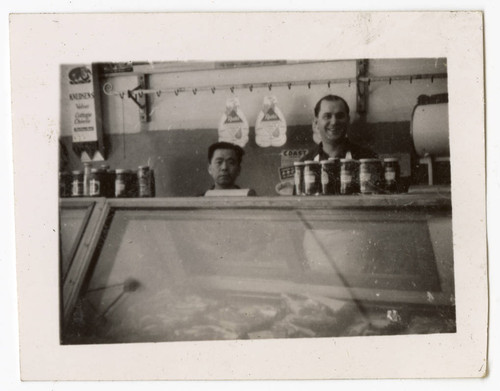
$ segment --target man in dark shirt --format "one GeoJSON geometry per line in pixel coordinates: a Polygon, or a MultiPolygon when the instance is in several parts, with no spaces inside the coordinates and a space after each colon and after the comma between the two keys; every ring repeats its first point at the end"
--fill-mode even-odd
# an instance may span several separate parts
{"type": "Polygon", "coordinates": [[[326,160],[331,157],[359,159],[376,157],[376,154],[370,150],[353,143],[348,139],[347,135],[350,124],[349,107],[344,99],[335,95],[327,95],[318,101],[315,107],[314,112],[313,128],[319,134],[321,141],[317,148],[313,151],[305,155],[301,160],[315,160],[317,161],[326,160]]]}

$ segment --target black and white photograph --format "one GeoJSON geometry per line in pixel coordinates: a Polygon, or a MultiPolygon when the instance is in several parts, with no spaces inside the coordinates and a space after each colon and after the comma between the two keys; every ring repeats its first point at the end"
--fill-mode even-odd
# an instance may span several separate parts
{"type": "Polygon", "coordinates": [[[486,372],[488,311],[485,209],[483,43],[481,14],[472,12],[281,13],[14,15],[11,24],[13,69],[13,125],[21,377],[26,380],[196,380],[482,377],[486,372]],[[23,63],[26,50],[32,50],[34,64],[23,63]],[[92,26],[92,34],[85,35],[83,25],[92,26]],[[243,28],[253,26],[253,36],[243,28]]]}
{"type": "Polygon", "coordinates": [[[80,344],[278,338],[312,338],[456,332],[453,260],[448,114],[447,58],[367,59],[332,61],[293,61],[114,63],[61,65],[60,208],[61,343],[80,344]]]}

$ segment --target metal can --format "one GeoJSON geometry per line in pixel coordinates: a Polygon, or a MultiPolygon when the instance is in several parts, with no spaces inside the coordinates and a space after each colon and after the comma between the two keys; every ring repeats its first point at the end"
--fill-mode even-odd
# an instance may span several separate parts
{"type": "Polygon", "coordinates": [[[294,162],[294,194],[297,195],[303,195],[304,193],[304,173],[305,163],[303,162],[294,162]]]}
{"type": "Polygon", "coordinates": [[[330,159],[321,161],[321,175],[322,195],[334,195],[340,193],[340,160],[337,158],[328,158],[330,159]]]}
{"type": "Polygon", "coordinates": [[[107,182],[106,189],[106,197],[115,197],[115,189],[116,175],[116,171],[112,169],[108,169],[106,172],[106,184],[107,182]]]}
{"type": "Polygon", "coordinates": [[[105,190],[104,181],[104,173],[102,170],[93,168],[95,169],[91,169],[91,171],[89,183],[89,196],[94,197],[101,197],[105,195],[104,190],[105,190]]]}
{"type": "Polygon", "coordinates": [[[340,159],[341,166],[340,173],[340,194],[344,195],[348,195],[355,194],[359,192],[358,172],[358,161],[351,159],[340,159]]]}
{"type": "Polygon", "coordinates": [[[138,189],[138,197],[152,197],[152,188],[151,171],[149,166],[139,166],[137,171],[138,189]]]}
{"type": "Polygon", "coordinates": [[[59,175],[59,196],[62,197],[70,197],[72,193],[71,186],[72,188],[72,174],[68,172],[60,172],[59,175]]]}
{"type": "Polygon", "coordinates": [[[380,159],[360,159],[359,176],[360,192],[363,194],[374,194],[381,193],[383,189],[383,182],[382,165],[380,159]]]}
{"type": "Polygon", "coordinates": [[[72,198],[73,197],[82,197],[84,194],[84,175],[83,171],[79,170],[74,170],[76,171],[72,171],[71,193],[72,198]]]}
{"type": "Polygon", "coordinates": [[[115,178],[115,197],[126,197],[130,196],[132,184],[132,171],[125,169],[116,169],[115,172],[116,177],[115,178]]]}
{"type": "Polygon", "coordinates": [[[321,190],[321,167],[320,163],[316,161],[309,160],[305,161],[304,174],[304,191],[305,195],[315,195],[320,194],[321,190]]]}
{"type": "Polygon", "coordinates": [[[400,180],[400,167],[398,158],[384,158],[384,170],[385,190],[390,193],[395,193],[399,192],[400,180]]]}

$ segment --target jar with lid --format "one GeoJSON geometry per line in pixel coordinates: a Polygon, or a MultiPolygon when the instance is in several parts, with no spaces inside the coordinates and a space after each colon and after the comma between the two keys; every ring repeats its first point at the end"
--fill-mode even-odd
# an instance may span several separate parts
{"type": "Polygon", "coordinates": [[[380,160],[371,158],[372,159],[360,159],[359,174],[360,192],[363,194],[375,194],[383,192],[383,180],[382,165],[380,160]]]}
{"type": "Polygon", "coordinates": [[[304,171],[305,163],[303,162],[294,162],[294,194],[297,195],[303,195],[304,193],[304,171]]]}
{"type": "Polygon", "coordinates": [[[84,172],[80,170],[74,170],[76,171],[72,171],[71,194],[72,197],[82,197],[84,194],[84,172]]]}
{"type": "Polygon", "coordinates": [[[358,168],[359,162],[353,159],[340,159],[341,168],[340,169],[340,194],[345,195],[349,195],[359,193],[358,168]]]}
{"type": "Polygon", "coordinates": [[[86,196],[90,196],[90,178],[92,166],[90,162],[85,162],[84,164],[84,168],[83,172],[84,176],[83,183],[83,195],[86,196]]]}
{"type": "Polygon", "coordinates": [[[317,195],[321,193],[321,166],[319,162],[310,160],[305,161],[304,172],[304,191],[305,195],[317,195]]]}
{"type": "Polygon", "coordinates": [[[320,162],[321,166],[321,179],[322,195],[334,195],[340,193],[340,160],[337,158],[329,158],[328,160],[324,160],[320,162]]]}
{"type": "Polygon", "coordinates": [[[398,158],[384,158],[384,170],[385,190],[389,193],[398,193],[400,185],[400,167],[398,158]]]}
{"type": "Polygon", "coordinates": [[[89,184],[89,196],[94,197],[101,197],[105,195],[104,190],[105,192],[104,179],[104,173],[103,171],[99,169],[93,168],[91,170],[89,184]]]}
{"type": "Polygon", "coordinates": [[[125,169],[115,169],[115,197],[119,198],[128,197],[130,196],[132,189],[133,174],[131,170],[125,169]]]}

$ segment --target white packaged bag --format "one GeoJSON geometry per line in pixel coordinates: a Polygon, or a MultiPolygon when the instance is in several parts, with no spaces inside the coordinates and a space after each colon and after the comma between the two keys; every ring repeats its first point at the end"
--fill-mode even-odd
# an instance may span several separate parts
{"type": "Polygon", "coordinates": [[[275,96],[265,96],[263,102],[263,108],[259,113],[257,118],[255,127],[256,139],[256,143],[261,147],[268,147],[270,146],[279,147],[285,144],[287,139],[286,132],[287,128],[284,116],[277,106],[277,100],[275,96]]]}
{"type": "Polygon", "coordinates": [[[249,125],[243,112],[240,108],[239,99],[235,97],[227,99],[226,104],[226,109],[220,121],[218,129],[219,141],[229,142],[243,147],[246,145],[249,140],[248,133],[249,135],[249,125]]]}

